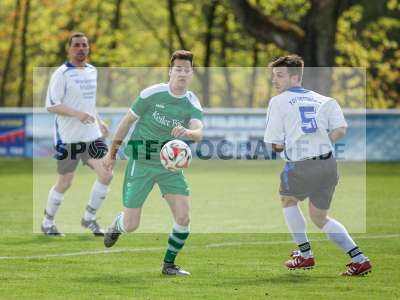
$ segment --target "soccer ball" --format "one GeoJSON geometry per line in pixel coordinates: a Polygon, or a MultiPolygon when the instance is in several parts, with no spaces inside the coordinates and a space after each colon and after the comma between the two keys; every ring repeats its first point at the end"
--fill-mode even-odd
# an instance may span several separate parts
{"type": "Polygon", "coordinates": [[[160,152],[160,160],[162,165],[168,170],[172,171],[176,171],[184,168],[188,168],[192,158],[191,150],[189,146],[184,142],[180,140],[171,140],[163,146],[160,152]]]}

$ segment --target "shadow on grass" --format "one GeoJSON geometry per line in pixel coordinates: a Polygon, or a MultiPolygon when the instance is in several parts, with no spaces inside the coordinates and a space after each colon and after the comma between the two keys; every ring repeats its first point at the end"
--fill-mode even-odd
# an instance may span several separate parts
{"type": "Polygon", "coordinates": [[[272,285],[277,286],[282,285],[286,286],[287,284],[304,285],[308,286],[311,281],[318,279],[322,279],[326,280],[332,279],[332,276],[328,276],[319,274],[310,274],[314,271],[307,271],[299,270],[297,271],[292,271],[288,273],[284,274],[274,275],[267,275],[263,276],[257,275],[254,279],[228,280],[224,280],[221,282],[216,282],[215,285],[217,286],[221,286],[239,288],[242,286],[257,286],[264,285],[268,286],[272,285]]]}
{"type": "Polygon", "coordinates": [[[72,243],[79,243],[83,241],[91,242],[95,242],[100,244],[104,243],[102,237],[96,237],[91,234],[68,234],[64,237],[50,236],[46,236],[42,234],[25,234],[27,235],[15,236],[4,240],[3,244],[13,246],[36,245],[40,245],[45,244],[43,245],[55,244],[68,243],[69,246],[72,243]]]}
{"type": "Polygon", "coordinates": [[[155,279],[155,276],[149,276],[149,273],[135,273],[133,272],[120,274],[116,269],[114,273],[101,273],[93,274],[93,276],[85,276],[84,278],[80,277],[74,278],[73,281],[81,282],[85,282],[87,284],[99,285],[105,286],[109,286],[115,288],[115,287],[128,286],[132,288],[145,290],[149,288],[149,283],[151,286],[152,279],[155,279]]]}

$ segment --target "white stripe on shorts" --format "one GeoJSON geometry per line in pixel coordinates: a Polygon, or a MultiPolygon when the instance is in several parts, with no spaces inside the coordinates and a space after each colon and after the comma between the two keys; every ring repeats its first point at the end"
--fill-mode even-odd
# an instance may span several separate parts
{"type": "Polygon", "coordinates": [[[132,166],[130,176],[133,177],[135,166],[136,160],[134,160],[132,166]]]}

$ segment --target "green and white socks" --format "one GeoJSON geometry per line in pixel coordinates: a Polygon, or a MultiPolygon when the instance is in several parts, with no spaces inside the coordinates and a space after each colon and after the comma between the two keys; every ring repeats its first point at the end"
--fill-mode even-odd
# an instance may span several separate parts
{"type": "MultiPolygon", "coordinates": [[[[189,235],[189,226],[185,226],[174,223],[173,227],[168,239],[168,245],[166,253],[165,252],[164,262],[167,263],[173,264],[179,252],[183,247],[189,235]]],[[[119,233],[126,233],[124,226],[124,215],[122,211],[116,218],[115,223],[115,230],[119,233]]]]}
{"type": "Polygon", "coordinates": [[[120,212],[116,218],[115,223],[115,229],[120,233],[126,233],[126,231],[124,227],[124,213],[122,212],[120,212]]]}
{"type": "Polygon", "coordinates": [[[176,257],[179,252],[183,247],[189,235],[189,226],[185,226],[174,223],[173,227],[168,240],[168,248],[165,255],[164,260],[164,262],[169,263],[174,263],[176,257]]]}

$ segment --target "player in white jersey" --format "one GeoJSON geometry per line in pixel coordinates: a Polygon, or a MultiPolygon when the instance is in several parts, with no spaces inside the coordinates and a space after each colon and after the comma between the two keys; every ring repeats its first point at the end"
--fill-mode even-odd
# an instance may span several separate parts
{"type": "Polygon", "coordinates": [[[336,100],[306,89],[301,86],[304,63],[301,57],[293,54],[280,58],[270,64],[272,68],[272,82],[279,94],[270,100],[267,113],[264,141],[271,144],[275,151],[280,152],[283,159],[287,161],[281,176],[280,193],[284,216],[289,229],[299,250],[293,251],[291,259],[286,262],[286,266],[291,269],[305,269],[312,268],[315,264],[309,240],[306,233],[306,223],[303,215],[298,205],[299,201],[309,198],[309,213],[311,220],[352,258],[347,270],[341,274],[347,276],[354,276],[367,274],[371,269],[370,261],[361,251],[342,224],[327,215],[338,178],[333,144],[346,133],[347,124],[342,111],[336,100]]]}
{"type": "Polygon", "coordinates": [[[41,229],[45,235],[54,236],[62,236],[55,224],[54,219],[58,209],[62,202],[66,191],[71,186],[75,171],[80,161],[92,168],[97,175],[97,179],[94,183],[91,191],[85,213],[81,220],[81,225],[89,229],[97,236],[103,236],[104,232],[96,221],[96,212],[100,207],[108,191],[108,186],[112,178],[112,171],[105,169],[100,159],[107,153],[107,147],[102,138],[108,134],[107,126],[100,118],[96,109],[97,69],[86,62],[89,52],[89,45],[88,38],[82,33],[74,33],[70,38],[68,44],[69,61],[58,68],[51,77],[47,92],[46,107],[48,111],[55,114],[55,126],[54,143],[56,151],[58,179],[55,185],[50,189],[41,229]]]}

